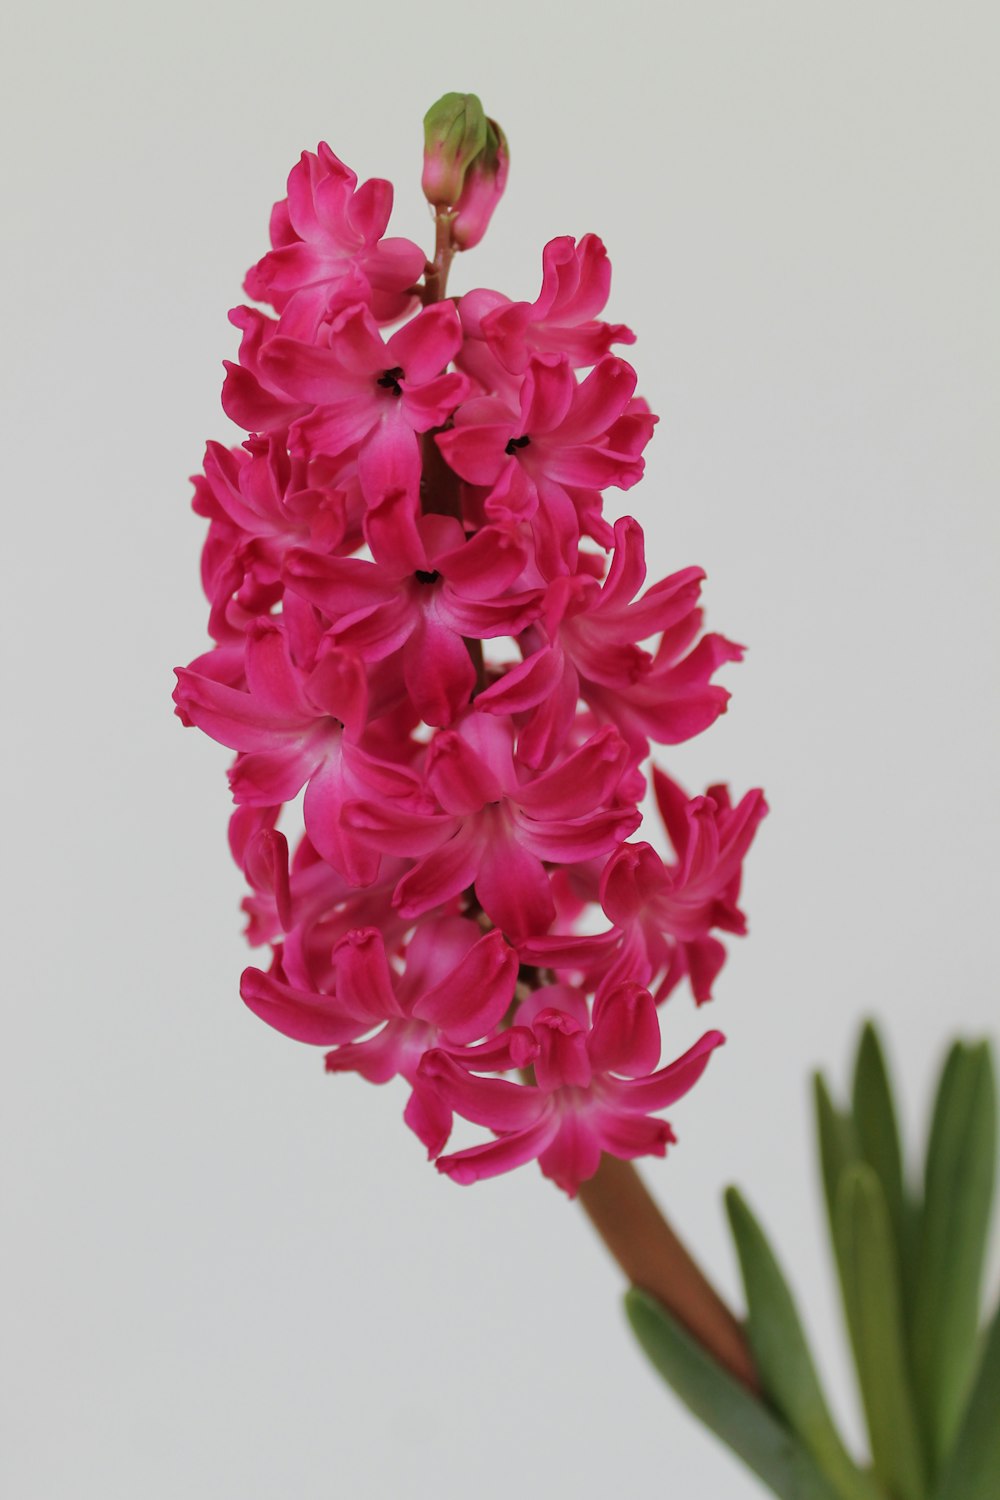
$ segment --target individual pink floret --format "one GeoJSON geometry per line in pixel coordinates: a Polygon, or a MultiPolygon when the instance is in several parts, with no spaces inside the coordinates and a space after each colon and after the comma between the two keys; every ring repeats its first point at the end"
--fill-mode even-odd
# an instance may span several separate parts
{"type": "Polygon", "coordinates": [[[642,530],[632,517],[623,517],[615,524],[613,557],[604,583],[583,575],[556,578],[549,587],[538,627],[525,639],[530,648],[525,660],[510,669],[478,697],[477,709],[492,713],[517,715],[521,718],[520,753],[528,765],[545,765],[570,730],[581,695],[599,719],[612,721],[640,756],[647,754],[649,739],[673,745],[704,731],[724,710],[730,693],[709,680],[722,662],[741,659],[742,649],[720,636],[709,636],[685,658],[676,659],[700,626],[702,616],[697,604],[704,571],[690,567],[654,585],[639,600],[635,598],[646,576],[642,530]],[[637,643],[658,636],[669,644],[655,655],[637,643]]]}
{"type": "Polygon", "coordinates": [[[602,1152],[624,1159],[650,1154],[662,1156],[675,1137],[668,1123],[654,1115],[684,1095],[700,1078],[714,1049],[725,1040],[719,1031],[710,1031],[682,1056],[659,1070],[660,1030],[653,998],[641,986],[625,983],[597,998],[591,1023],[585,998],[570,986],[558,984],[539,988],[518,1010],[518,1025],[530,1028],[539,1050],[533,1064],[535,1086],[476,1075],[475,1062],[432,1050],[424,1059],[420,1071],[456,1113],[497,1133],[497,1139],[438,1159],[438,1169],[463,1185],[498,1175],[537,1158],[541,1171],[571,1196],[597,1171],[602,1152]]]}
{"type": "Polygon", "coordinates": [[[403,238],[383,239],[392,209],[393,189],[388,181],[373,178],[358,187],[356,174],[346,167],[323,141],[315,154],[305,150],[287,180],[287,198],[275,204],[269,226],[273,249],[246,274],[246,294],[283,312],[293,297],[328,310],[346,280],[350,285],[349,301],[357,300],[360,287],[368,290],[367,302],[378,322],[400,317],[415,302],[412,288],[424,269],[424,253],[415,243],[403,238]]]}
{"type": "Polygon", "coordinates": [[[521,945],[524,959],[557,969],[586,972],[594,984],[630,979],[653,987],[659,1002],[687,975],[698,1005],[712,998],[712,985],[724,961],[725,949],[712,930],[744,935],[747,921],[737,905],[744,857],[768,808],[761,790],[750,791],[734,807],[725,786],[712,786],[705,796],[691,798],[658,768],[653,771],[656,798],[677,858],[666,863],[648,842],[624,843],[605,864],[598,889],[601,906],[613,925],[606,933],[533,936],[521,945]]]}
{"type": "Polygon", "coordinates": [[[610,295],[611,266],[603,243],[595,234],[587,234],[577,244],[570,235],[551,239],[542,252],[542,288],[534,303],[509,301],[502,293],[480,288],[463,295],[460,306],[463,328],[470,337],[484,340],[504,367],[515,374],[524,374],[533,355],[547,354],[565,355],[575,368],[594,365],[616,344],[633,344],[636,336],[623,324],[611,324],[598,320],[610,295]]]}
{"type": "Polygon", "coordinates": [[[192,669],[178,669],[175,701],[187,718],[215,739],[240,753],[230,773],[230,785],[237,802],[264,807],[292,799],[305,786],[304,821],[313,844],[335,868],[359,885],[373,880],[379,859],[343,825],[343,802],[370,793],[400,797],[410,791],[413,780],[406,772],[367,754],[360,742],[367,720],[367,687],[363,666],[354,654],[331,646],[307,670],[297,665],[281,622],[261,619],[248,635],[245,664],[247,691],[239,690],[192,669]]]}
{"type": "Polygon", "coordinates": [[[640,479],[643,467],[640,458],[610,449],[606,433],[621,416],[635,389],[635,371],[624,361],[612,356],[602,361],[578,386],[568,359],[553,355],[533,358],[525,375],[518,411],[493,398],[468,401],[456,412],[454,429],[437,436],[438,445],[451,467],[467,481],[488,488],[495,513],[532,516],[541,499],[548,499],[553,484],[628,488],[640,479]]]}
{"type": "Polygon", "coordinates": [[[411,800],[361,800],[345,808],[346,825],[374,848],[417,859],[397,886],[393,899],[403,915],[417,917],[471,886],[488,917],[514,940],[547,930],[556,914],[544,863],[585,860],[608,852],[641,821],[634,804],[616,802],[616,793],[629,765],[628,747],[612,729],[604,728],[542,775],[533,774],[516,761],[514,732],[501,720],[473,713],[454,730],[440,731],[426,753],[425,782],[435,804],[422,811],[411,800]]]}
{"type": "Polygon", "coordinates": [[[291,552],[284,572],[290,589],[322,610],[336,642],[357,652],[364,661],[379,661],[399,650],[404,685],[422,719],[430,725],[448,725],[468,706],[476,683],[476,672],[465,641],[519,633],[539,611],[539,590],[513,590],[528,560],[525,540],[514,529],[488,526],[468,540],[459,521],[451,516],[415,515],[407,495],[395,494],[368,512],[365,529],[373,560],[324,556],[304,549],[291,552]]]}
{"type": "Polygon", "coordinates": [[[309,413],[293,422],[289,436],[293,450],[337,456],[357,447],[361,487],[369,504],[375,504],[398,489],[415,496],[420,488],[421,454],[417,435],[444,423],[468,391],[468,379],[458,371],[445,371],[462,343],[458,315],[450,302],[429,307],[384,341],[368,308],[357,304],[338,315],[324,334],[325,343],[315,345],[278,335],[270,340],[261,353],[261,366],[270,380],[297,402],[308,404],[309,413]]]}

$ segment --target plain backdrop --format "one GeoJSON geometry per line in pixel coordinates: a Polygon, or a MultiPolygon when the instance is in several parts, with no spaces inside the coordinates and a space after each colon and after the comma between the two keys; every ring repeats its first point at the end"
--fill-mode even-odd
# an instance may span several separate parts
{"type": "Polygon", "coordinates": [[[533,299],[546,239],[598,231],[616,267],[610,316],[634,326],[640,387],[661,417],[643,485],[607,505],[635,512],[647,530],[652,577],[695,561],[707,568],[709,623],[749,645],[746,664],[726,670],[732,711],[707,735],[662,760],[695,791],[714,779],[766,787],[773,810],[747,868],[752,937],[735,943],[708,1017],[679,993],[666,1014],[668,1046],[679,1052],[708,1021],[730,1037],[701,1085],[671,1116],[681,1143],[647,1180],[729,1296],[739,1298],[719,1197],[730,1180],[743,1186],[780,1244],[849,1432],[857,1434],[815,1184],[807,1078],[822,1063],[842,1085],[860,1017],[883,1019],[913,1148],[945,1040],[996,1032],[998,346],[998,22],[993,4],[792,3],[362,4],[93,4],[34,6],[8,18],[3,53],[5,623],[3,704],[6,1015],[3,1070],[2,1487],[13,1500],[455,1500],[633,1493],[748,1500],[760,1489],[662,1390],[625,1332],[619,1278],[579,1212],[533,1170],[464,1191],[437,1176],[401,1123],[402,1091],[324,1076],[320,1054],[271,1033],[241,1006],[241,884],[225,850],[227,753],[171,718],[171,671],[207,643],[188,482],[208,436],[236,439],[219,408],[220,362],[237,348],[227,317],[297,153],[325,138],[359,173],[396,181],[395,232],[429,239],[419,182],[422,112],[444,90],[476,90],[511,139],[511,185],[487,241],[455,267],[454,291],[487,284],[533,299]]]}

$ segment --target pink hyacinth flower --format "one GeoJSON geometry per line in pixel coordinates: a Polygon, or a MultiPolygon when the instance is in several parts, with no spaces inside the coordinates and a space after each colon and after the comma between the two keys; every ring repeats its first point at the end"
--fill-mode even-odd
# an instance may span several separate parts
{"type": "Polygon", "coordinates": [[[746,930],[746,919],[737,906],[743,860],[768,809],[761,790],[751,790],[733,807],[726,787],[713,786],[705,796],[692,798],[655,767],[653,787],[677,859],[668,863],[646,842],[623,844],[607,861],[599,884],[599,900],[613,927],[604,933],[533,936],[521,945],[522,956],[529,962],[591,974],[594,983],[612,984],[627,979],[655,986],[655,999],[660,1002],[687,975],[697,1004],[712,999],[712,985],[725,959],[724,945],[711,935],[714,929],[742,935],[746,930]]]}
{"type": "Polygon", "coordinates": [[[602,1152],[624,1159],[650,1154],[662,1156],[674,1138],[670,1125],[653,1114],[680,1099],[700,1078],[714,1049],[724,1041],[722,1034],[711,1030],[678,1059],[659,1070],[660,1032],[653,998],[641,986],[625,984],[597,997],[591,1024],[584,996],[565,984],[539,988],[518,1011],[518,1024],[530,1027],[539,1049],[533,1064],[535,1087],[475,1075],[475,1063],[432,1050],[424,1059],[420,1071],[456,1113],[497,1133],[498,1139],[438,1159],[437,1168],[462,1185],[493,1177],[537,1158],[541,1170],[570,1196],[597,1171],[602,1152]]]}
{"type": "Polygon", "coordinates": [[[470,484],[487,488],[486,513],[496,520],[531,520],[544,571],[565,572],[572,570],[581,525],[570,492],[572,488],[630,487],[642,476],[643,460],[634,453],[615,450],[607,436],[633,396],[636,374],[626,362],[609,355],[578,385],[568,360],[562,356],[533,357],[521,388],[518,411],[496,397],[473,398],[456,411],[453,428],[437,435],[435,440],[450,467],[470,484]]]}
{"type": "Polygon", "coordinates": [[[543,775],[530,775],[516,762],[513,732],[500,720],[471,714],[454,730],[439,731],[428,749],[425,778],[440,811],[423,811],[411,801],[360,800],[344,809],[347,825],[376,849],[416,858],[416,864],[400,881],[392,898],[404,916],[418,917],[473,884],[478,901],[491,920],[514,940],[547,930],[556,912],[544,863],[587,859],[608,852],[641,821],[634,805],[620,804],[614,798],[629,763],[628,747],[612,729],[602,729],[543,775]]]}
{"type": "Polygon", "coordinates": [[[189,720],[221,743],[240,753],[230,773],[230,784],[236,801],[264,807],[291,799],[306,786],[303,810],[309,839],[330,863],[358,885],[372,882],[379,859],[345,827],[341,814],[344,802],[372,791],[398,797],[411,792],[412,778],[405,771],[371,757],[358,743],[367,720],[367,687],[363,666],[351,652],[327,649],[309,670],[300,669],[294,660],[286,630],[276,621],[261,619],[252,628],[246,645],[246,692],[189,669],[177,669],[176,703],[189,720]]]}
{"type": "Polygon", "coordinates": [[[422,719],[430,725],[448,725],[468,706],[477,678],[465,640],[518,634],[538,611],[538,590],[509,592],[524,570],[528,554],[524,541],[512,528],[486,527],[468,540],[458,519],[437,515],[415,516],[408,497],[396,494],[369,511],[364,529],[374,560],[330,557],[303,550],[290,553],[285,574],[289,588],[322,610],[335,640],[368,661],[379,661],[400,650],[404,685],[422,719]]]}
{"type": "Polygon", "coordinates": [[[515,374],[524,374],[533,355],[544,354],[566,355],[575,369],[594,365],[616,344],[634,344],[636,336],[624,325],[599,321],[610,292],[611,268],[605,247],[595,234],[586,234],[577,244],[570,235],[551,240],[542,251],[542,288],[534,303],[512,302],[500,293],[480,288],[464,295],[459,306],[464,329],[469,337],[484,339],[504,367],[515,374]]]}
{"type": "Polygon", "coordinates": [[[539,624],[544,631],[536,649],[478,696],[476,706],[483,712],[525,715],[520,740],[520,755],[530,765],[544,765],[568,733],[581,695],[600,720],[612,721],[639,755],[646,755],[650,737],[660,743],[679,743],[703,731],[724,711],[730,693],[709,680],[721,662],[740,659],[743,649],[715,635],[680,662],[651,654],[636,643],[658,635],[668,641],[671,653],[689,640],[703,618],[697,604],[704,570],[690,567],[654,585],[638,600],[634,597],[645,580],[643,536],[638,522],[625,516],[614,525],[615,550],[604,584],[580,575],[556,578],[549,588],[539,624]]]}
{"type": "Polygon", "coordinates": [[[442,373],[461,347],[461,327],[453,304],[439,303],[427,308],[384,342],[371,313],[362,304],[349,308],[334,318],[326,334],[327,344],[316,345],[280,336],[271,339],[261,353],[261,366],[275,385],[312,409],[293,423],[289,436],[293,449],[336,456],[359,446],[358,464],[362,490],[371,505],[397,490],[417,496],[422,461],[417,434],[443,424],[468,391],[468,378],[456,371],[442,373]]]}
{"type": "Polygon", "coordinates": [[[401,316],[414,302],[412,287],[423,271],[424,254],[416,244],[403,238],[383,239],[394,200],[390,182],[374,178],[358,187],[356,174],[346,167],[323,141],[315,154],[305,150],[287,180],[287,198],[275,204],[269,224],[273,248],[246,276],[246,291],[251,298],[269,303],[281,313],[293,298],[310,303],[310,308],[329,307],[345,279],[351,281],[351,300],[357,300],[359,285],[364,287],[374,317],[381,322],[401,316]]]}

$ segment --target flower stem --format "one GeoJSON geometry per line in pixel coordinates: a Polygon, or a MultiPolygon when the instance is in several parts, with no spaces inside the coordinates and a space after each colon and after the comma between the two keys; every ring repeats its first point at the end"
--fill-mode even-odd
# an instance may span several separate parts
{"type": "Polygon", "coordinates": [[[455,253],[455,247],[452,240],[452,229],[455,213],[453,209],[439,208],[435,215],[435,259],[426,266],[422,299],[426,306],[445,299],[449,269],[455,253]]]}
{"type": "Polygon", "coordinates": [[[723,1367],[754,1392],[760,1387],[744,1329],[671,1228],[631,1163],[605,1155],[595,1177],[580,1185],[578,1198],[605,1244],[631,1284],[654,1296],[723,1367]]]}

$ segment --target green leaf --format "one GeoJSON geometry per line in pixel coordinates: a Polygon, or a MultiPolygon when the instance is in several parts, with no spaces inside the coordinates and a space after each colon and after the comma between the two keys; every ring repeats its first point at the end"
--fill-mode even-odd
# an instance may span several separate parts
{"type": "Polygon", "coordinates": [[[917,1392],[934,1472],[944,1463],[956,1434],[977,1357],[982,1278],[996,1170],[997,1098],[992,1060],[987,1043],[969,1046],[959,1042],[952,1047],[941,1074],[927,1153],[924,1206],[918,1259],[912,1337],[917,1392]]]}
{"type": "Polygon", "coordinates": [[[798,1439],[756,1397],[718,1365],[692,1337],[649,1295],[633,1287],[625,1296],[625,1309],[638,1340],[655,1367],[697,1418],[734,1451],[781,1500],[840,1500],[838,1495],[798,1439]]]}
{"type": "Polygon", "coordinates": [[[764,1395],[807,1448],[841,1500],[879,1500],[880,1491],[870,1478],[857,1468],[845,1448],[828,1409],[791,1293],[765,1234],[737,1189],[730,1188],[726,1195],[726,1206],[739,1257],[749,1310],[747,1328],[764,1395]]]}
{"type": "Polygon", "coordinates": [[[913,1304],[916,1263],[916,1218],[906,1192],[901,1145],[895,1107],[883,1049],[874,1025],[867,1021],[862,1031],[857,1054],[853,1084],[853,1119],[861,1155],[878,1176],[884,1193],[899,1259],[904,1320],[908,1325],[909,1311],[913,1304]]]}
{"type": "Polygon", "coordinates": [[[935,1500],[995,1500],[1000,1493],[1000,1307],[988,1332],[980,1365],[956,1440],[935,1495],[935,1500]]]}
{"type": "Polygon", "coordinates": [[[848,1113],[837,1109],[832,1100],[823,1075],[817,1072],[814,1076],[814,1094],[821,1167],[831,1235],[835,1229],[837,1196],[841,1175],[848,1166],[860,1160],[860,1149],[852,1118],[848,1113]]]}
{"type": "Polygon", "coordinates": [[[898,1263],[883,1189],[873,1169],[866,1164],[848,1166],[842,1174],[837,1196],[835,1236],[846,1312],[871,1442],[876,1478],[899,1500],[921,1500],[927,1494],[923,1454],[912,1392],[900,1298],[898,1263]]]}

